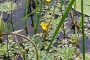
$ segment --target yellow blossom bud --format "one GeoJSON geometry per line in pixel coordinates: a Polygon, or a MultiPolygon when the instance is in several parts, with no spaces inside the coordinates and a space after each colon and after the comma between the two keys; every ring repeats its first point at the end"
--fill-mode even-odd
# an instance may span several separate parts
{"type": "Polygon", "coordinates": [[[49,23],[41,22],[41,24],[40,24],[42,29],[45,31],[47,31],[49,28],[49,23]]]}
{"type": "Polygon", "coordinates": [[[44,0],[48,3],[52,0],[44,0]]]}

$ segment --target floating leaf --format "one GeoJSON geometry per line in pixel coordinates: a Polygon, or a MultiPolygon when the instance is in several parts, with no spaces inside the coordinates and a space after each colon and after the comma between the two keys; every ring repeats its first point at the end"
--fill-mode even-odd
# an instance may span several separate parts
{"type": "Polygon", "coordinates": [[[0,11],[3,12],[8,12],[15,9],[16,5],[15,3],[9,2],[3,2],[5,3],[0,3],[0,11]],[[12,6],[11,7],[11,5],[12,5],[12,6]]]}

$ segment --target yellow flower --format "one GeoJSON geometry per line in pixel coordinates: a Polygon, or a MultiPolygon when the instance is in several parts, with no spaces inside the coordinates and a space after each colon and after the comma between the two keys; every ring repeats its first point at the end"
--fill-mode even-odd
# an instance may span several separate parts
{"type": "Polygon", "coordinates": [[[49,3],[51,1],[52,0],[47,0],[45,1],[49,3]]]}
{"type": "Polygon", "coordinates": [[[45,31],[47,31],[49,28],[49,23],[41,22],[41,24],[40,24],[42,29],[45,31]]]}

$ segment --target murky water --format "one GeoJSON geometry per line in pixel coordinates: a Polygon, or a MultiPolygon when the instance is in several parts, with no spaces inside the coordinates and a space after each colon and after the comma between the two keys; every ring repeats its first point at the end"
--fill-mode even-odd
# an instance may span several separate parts
{"type": "MultiPolygon", "coordinates": [[[[13,20],[13,24],[15,24],[23,18],[24,18],[25,7],[24,0],[17,0],[16,4],[17,2],[17,8],[13,11],[13,15],[12,20],[13,20]]],[[[29,34],[29,35],[33,35],[34,34],[33,29],[30,25],[31,25],[31,18],[29,16],[28,21],[29,30],[28,28],[29,34]]],[[[90,53],[90,40],[89,35],[86,39],[86,49],[87,53],[90,53]]],[[[68,15],[66,24],[68,29],[72,28],[71,27],[71,22],[70,24],[71,20],[70,17],[71,19],[70,15],[68,15]]],[[[19,25],[14,28],[16,30],[24,29],[25,25],[24,27],[25,24],[23,20],[23,22],[19,24],[19,25]]],[[[80,50],[82,51],[82,44],[81,46],[82,42],[82,38],[79,39],[80,50]]],[[[75,20],[78,20],[80,16],[79,12],[75,17],[75,20]]],[[[71,30],[67,33],[70,34],[74,33],[73,32],[73,30],[71,30]]],[[[8,17],[7,16],[6,12],[4,15],[4,18],[8,17]]],[[[26,33],[25,30],[22,32],[21,33],[21,34],[25,34],[26,33]]],[[[7,24],[8,20],[10,20],[10,16],[7,21],[5,21],[7,24]]],[[[41,31],[40,28],[39,31],[41,31]]],[[[60,36],[62,36],[61,34],[60,36]]],[[[89,30],[89,29],[88,28],[88,30],[89,30]]]]}

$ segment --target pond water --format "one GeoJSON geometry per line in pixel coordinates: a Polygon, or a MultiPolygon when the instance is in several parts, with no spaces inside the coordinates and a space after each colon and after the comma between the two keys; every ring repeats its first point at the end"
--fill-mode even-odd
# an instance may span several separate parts
{"type": "MultiPolygon", "coordinates": [[[[17,0],[16,4],[17,2],[17,7],[14,11],[13,9],[12,19],[13,25],[17,24],[18,22],[24,18],[25,7],[25,3],[24,2],[26,1],[22,0],[17,0]]],[[[23,21],[14,28],[14,30],[18,30],[26,28],[25,27],[25,20],[23,21]]],[[[28,17],[28,23],[29,29],[28,30],[31,36],[33,34],[32,30],[33,32],[33,27],[31,27],[31,17],[28,17]]],[[[6,19],[5,22],[5,23],[9,23],[7,22],[11,20],[10,19],[11,16],[9,14],[9,18],[8,15],[8,13],[4,13],[3,16],[4,20],[5,19],[8,17],[7,21],[6,19]]],[[[23,31],[22,34],[25,34],[27,32],[23,31]]],[[[12,27],[12,26],[11,25],[11,27],[12,27]]],[[[12,31],[12,30],[11,29],[11,31],[12,31]]]]}
{"type": "MultiPolygon", "coordinates": [[[[24,18],[25,7],[24,0],[17,0],[16,4],[17,2],[17,7],[13,12],[12,20],[14,25],[20,20],[23,18],[24,18]]],[[[31,24],[31,18],[29,16],[28,20],[28,24],[29,28],[28,29],[29,35],[33,35],[34,34],[33,29],[34,28],[30,26],[31,24]]],[[[87,37],[86,40],[86,50],[89,54],[90,52],[90,40],[89,36],[85,36],[87,37]]],[[[23,25],[25,25],[24,20],[23,22],[14,28],[14,30],[17,30],[24,29],[25,26],[23,25]]],[[[68,20],[67,23],[67,28],[70,28],[71,27],[70,20],[70,15],[68,15],[67,20],[68,20]]],[[[82,47],[81,42],[82,44],[82,38],[80,38],[79,40],[80,48],[81,52],[82,51],[82,47]]],[[[78,12],[76,16],[75,15],[75,20],[79,19],[80,15],[78,12]]],[[[19,33],[24,34],[26,33],[25,30],[19,33]]],[[[70,34],[74,32],[72,31],[71,29],[68,33],[70,34]]],[[[7,16],[6,12],[4,15],[4,18],[8,17],[7,16]]],[[[8,21],[9,19],[10,21],[10,15],[7,21],[5,21],[7,24],[8,21]]],[[[41,31],[40,27],[38,30],[39,31],[41,31]]],[[[61,34],[60,36],[62,36],[61,34]]],[[[89,30],[89,29],[88,28],[88,30],[89,30]]]]}

